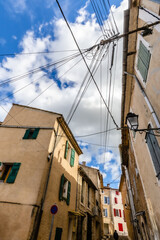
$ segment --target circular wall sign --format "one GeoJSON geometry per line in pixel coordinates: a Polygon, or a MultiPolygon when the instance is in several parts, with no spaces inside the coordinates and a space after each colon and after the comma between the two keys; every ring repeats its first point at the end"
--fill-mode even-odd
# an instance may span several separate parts
{"type": "Polygon", "coordinates": [[[50,210],[51,212],[51,214],[55,215],[57,213],[58,209],[57,205],[52,205],[50,210]]]}

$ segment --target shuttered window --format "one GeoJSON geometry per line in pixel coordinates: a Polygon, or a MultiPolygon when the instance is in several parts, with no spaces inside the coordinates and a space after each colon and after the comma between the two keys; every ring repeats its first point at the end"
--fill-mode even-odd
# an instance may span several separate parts
{"type": "Polygon", "coordinates": [[[64,175],[65,174],[62,174],[60,182],[59,195],[59,200],[61,201],[65,200],[67,204],[68,206],[70,202],[71,183],[71,182],[66,179],[64,175]]]}
{"type": "Polygon", "coordinates": [[[0,181],[4,182],[5,183],[14,183],[18,173],[21,163],[0,163],[0,181]]]}
{"type": "Polygon", "coordinates": [[[23,139],[36,139],[40,129],[38,128],[34,128],[36,129],[27,129],[23,137],[23,139]]]}
{"type": "Polygon", "coordinates": [[[64,156],[65,159],[67,159],[68,147],[68,141],[66,141],[65,151],[64,156]]]}
{"type": "Polygon", "coordinates": [[[119,203],[118,202],[118,199],[115,197],[115,204],[119,203]]]}
{"type": "Polygon", "coordinates": [[[58,228],[58,226],[56,229],[55,240],[61,240],[62,232],[62,228],[58,228]]]}
{"type": "Polygon", "coordinates": [[[149,130],[149,131],[146,135],[146,141],[151,155],[154,167],[155,167],[156,175],[157,178],[160,179],[160,148],[157,140],[155,135],[154,134],[153,130],[149,129],[151,128],[150,124],[148,128],[149,130]]]}
{"type": "Polygon", "coordinates": [[[123,231],[123,224],[122,223],[118,223],[119,232],[120,231],[124,232],[123,231]]]}
{"type": "Polygon", "coordinates": [[[71,155],[70,162],[70,166],[74,167],[72,166],[74,166],[75,154],[75,150],[73,149],[71,149],[71,155]]]}
{"type": "Polygon", "coordinates": [[[119,217],[122,217],[121,210],[119,208],[119,217]]]}
{"type": "Polygon", "coordinates": [[[151,55],[149,50],[146,48],[142,42],[141,40],[140,42],[138,54],[138,59],[137,68],[139,71],[142,77],[144,82],[146,82],[148,73],[149,66],[150,60],[151,55]]]}

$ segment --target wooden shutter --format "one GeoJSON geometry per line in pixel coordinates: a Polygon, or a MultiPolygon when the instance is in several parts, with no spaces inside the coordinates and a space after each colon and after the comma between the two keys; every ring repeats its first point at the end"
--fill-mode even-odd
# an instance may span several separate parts
{"type": "Polygon", "coordinates": [[[149,129],[149,133],[146,134],[146,141],[151,155],[152,159],[155,169],[157,176],[158,179],[160,179],[160,148],[157,140],[155,135],[154,134],[153,130],[149,129]]]}
{"type": "Polygon", "coordinates": [[[40,129],[38,128],[36,128],[33,133],[32,138],[32,139],[36,139],[40,129]]]}
{"type": "Polygon", "coordinates": [[[119,203],[118,202],[116,196],[115,199],[115,204],[119,203]]]}
{"type": "Polygon", "coordinates": [[[66,159],[67,158],[68,146],[68,141],[66,141],[66,144],[64,157],[66,159]]]}
{"type": "Polygon", "coordinates": [[[71,149],[71,155],[70,162],[70,166],[74,167],[72,166],[74,166],[75,154],[75,150],[73,149],[71,149]]]}
{"type": "Polygon", "coordinates": [[[116,216],[116,209],[112,209],[114,210],[114,216],[116,216]]]}
{"type": "Polygon", "coordinates": [[[118,223],[119,232],[120,231],[124,232],[123,231],[123,224],[122,223],[118,223]]]}
{"type": "Polygon", "coordinates": [[[107,203],[110,204],[110,199],[111,198],[107,197],[107,203]]]}
{"type": "Polygon", "coordinates": [[[62,228],[58,228],[58,226],[56,229],[55,240],[61,240],[62,232],[62,228]]]}
{"type": "Polygon", "coordinates": [[[8,183],[14,183],[19,170],[21,163],[14,163],[12,168],[6,181],[8,183]]]}
{"type": "Polygon", "coordinates": [[[116,191],[116,195],[119,195],[119,191],[116,191]]]}
{"type": "Polygon", "coordinates": [[[150,61],[150,57],[151,55],[149,51],[144,45],[141,40],[140,42],[138,56],[138,62],[137,67],[140,72],[142,77],[145,82],[146,82],[147,78],[148,70],[150,61]]]}
{"type": "Polygon", "coordinates": [[[30,129],[27,129],[23,137],[23,139],[28,139],[29,133],[30,133],[30,129]]]}
{"type": "Polygon", "coordinates": [[[119,216],[122,217],[121,210],[119,208],[119,216]]]}
{"type": "Polygon", "coordinates": [[[62,174],[60,184],[59,195],[59,199],[60,201],[63,200],[63,193],[64,179],[64,174],[62,174]]]}
{"type": "Polygon", "coordinates": [[[67,202],[66,200],[67,204],[68,206],[70,202],[70,198],[71,186],[71,182],[68,182],[68,187],[67,198],[67,202]]]}

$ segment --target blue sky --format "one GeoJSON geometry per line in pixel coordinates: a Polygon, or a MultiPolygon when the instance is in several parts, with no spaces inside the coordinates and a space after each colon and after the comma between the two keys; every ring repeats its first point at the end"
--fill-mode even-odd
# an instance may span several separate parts
{"type": "MultiPolygon", "coordinates": [[[[0,54],[10,53],[54,51],[68,50],[78,50],[57,6],[56,1],[46,0],[47,1],[38,0],[7,0],[5,1],[0,1],[0,27],[1,31],[0,40],[0,54]]],[[[1,107],[0,112],[2,121],[13,102],[26,105],[33,101],[39,93],[44,92],[40,97],[31,104],[31,106],[62,113],[66,118],[69,112],[75,97],[84,78],[87,71],[86,67],[80,57],[61,66],[55,65],[46,70],[42,69],[39,73],[28,75],[26,78],[0,86],[1,98],[1,107]]],[[[120,133],[114,130],[106,136],[101,134],[84,138],[77,138],[84,153],[81,157],[79,161],[86,161],[87,165],[99,168],[103,174],[105,184],[115,181],[111,186],[117,188],[120,174],[120,161],[118,147],[120,143],[120,133]],[[108,148],[102,147],[105,143],[105,137],[108,148]]],[[[89,1],[81,1],[61,0],[59,2],[70,25],[81,48],[87,48],[92,46],[103,38],[101,30],[91,5],[89,1]]],[[[74,135],[77,136],[104,131],[107,112],[101,101],[93,83],[91,83],[88,88],[72,120],[69,125],[74,135]]],[[[59,52],[59,53],[36,55],[0,56],[0,81],[25,73],[40,66],[55,62],[76,52],[59,52]]],[[[113,77],[112,82],[114,82],[112,91],[111,110],[118,124],[120,123],[121,78],[121,67],[115,67],[122,65],[122,41],[116,44],[115,65],[113,71],[113,77]]],[[[110,48],[107,56],[101,65],[101,74],[99,69],[95,75],[96,82],[100,85],[100,76],[103,76],[103,87],[101,90],[107,101],[108,82],[109,76],[106,68],[109,68],[109,64],[112,48],[110,48]]],[[[122,32],[123,20],[123,10],[127,8],[127,0],[119,1],[112,0],[110,3],[112,6],[112,10],[120,32],[122,32]]],[[[94,51],[86,56],[89,65],[94,56],[94,51]]],[[[114,128],[113,123],[109,117],[109,128],[114,128]]],[[[98,62],[97,58],[94,63],[98,62]]]]}

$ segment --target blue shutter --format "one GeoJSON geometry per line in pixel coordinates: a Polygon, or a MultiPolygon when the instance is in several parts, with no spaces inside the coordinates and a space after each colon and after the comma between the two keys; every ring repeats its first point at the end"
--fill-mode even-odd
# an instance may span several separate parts
{"type": "Polygon", "coordinates": [[[23,137],[23,139],[28,139],[29,133],[30,133],[30,129],[27,129],[23,137]]]}
{"type": "Polygon", "coordinates": [[[110,199],[111,198],[107,197],[107,203],[110,204],[110,199]]]}
{"type": "Polygon", "coordinates": [[[36,128],[33,133],[32,138],[32,139],[36,139],[40,129],[38,128],[36,128]]]}
{"type": "Polygon", "coordinates": [[[15,180],[19,170],[21,163],[14,163],[12,168],[10,172],[6,182],[9,183],[14,183],[15,180]]]}
{"type": "Polygon", "coordinates": [[[107,217],[108,216],[107,209],[105,209],[105,217],[107,217]]]}
{"type": "Polygon", "coordinates": [[[71,155],[70,162],[70,166],[74,167],[72,166],[74,166],[75,154],[75,150],[73,149],[71,149],[71,155]]]}
{"type": "Polygon", "coordinates": [[[67,202],[66,200],[67,204],[68,206],[70,202],[70,198],[71,186],[71,182],[68,182],[68,186],[67,197],[67,202]]]}
{"type": "Polygon", "coordinates": [[[154,134],[153,130],[149,129],[149,131],[146,135],[146,141],[151,155],[152,159],[155,169],[158,179],[160,179],[160,148],[158,144],[157,140],[154,134]]]}
{"type": "Polygon", "coordinates": [[[140,72],[142,77],[145,82],[146,82],[148,73],[149,66],[150,60],[151,55],[149,51],[144,45],[141,40],[140,42],[138,56],[138,62],[137,67],[140,72]]]}
{"type": "Polygon", "coordinates": [[[64,179],[64,174],[62,174],[60,184],[59,195],[59,199],[60,201],[63,200],[63,193],[64,179]]]}
{"type": "Polygon", "coordinates": [[[64,158],[66,159],[67,158],[68,146],[68,141],[66,141],[65,151],[64,158]]]}

